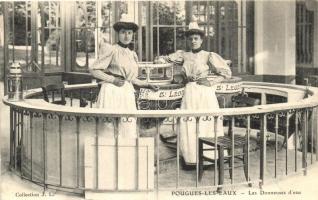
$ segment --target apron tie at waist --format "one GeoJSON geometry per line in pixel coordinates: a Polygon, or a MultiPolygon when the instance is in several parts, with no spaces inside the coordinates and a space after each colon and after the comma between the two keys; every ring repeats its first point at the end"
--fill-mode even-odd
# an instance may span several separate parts
{"type": "Polygon", "coordinates": [[[209,80],[205,77],[206,78],[200,78],[192,80],[189,80],[188,78],[188,82],[198,82],[200,80],[207,81],[209,80]]]}
{"type": "Polygon", "coordinates": [[[106,72],[105,73],[112,76],[114,76],[112,77],[118,78],[122,80],[126,80],[126,78],[124,76],[112,73],[108,71],[106,72]]]}

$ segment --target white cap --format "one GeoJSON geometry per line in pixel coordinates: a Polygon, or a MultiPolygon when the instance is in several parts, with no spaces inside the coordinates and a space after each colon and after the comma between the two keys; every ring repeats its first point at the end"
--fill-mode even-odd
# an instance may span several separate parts
{"type": "Polygon", "coordinates": [[[197,17],[193,15],[191,19],[191,22],[189,24],[189,28],[186,32],[186,36],[189,36],[193,34],[201,34],[199,35],[204,36],[204,30],[202,30],[199,26],[197,22],[198,22],[198,18],[197,17]]]}
{"type": "Polygon", "coordinates": [[[134,31],[134,32],[138,30],[138,25],[134,22],[133,17],[125,13],[124,12],[121,16],[120,20],[113,25],[113,28],[118,32],[121,28],[130,29],[134,31]]]}
{"type": "Polygon", "coordinates": [[[201,30],[200,26],[199,28],[197,21],[198,23],[198,19],[194,14],[191,19],[191,22],[189,24],[189,30],[192,29],[196,29],[201,30]]]}
{"type": "Polygon", "coordinates": [[[126,13],[123,13],[121,16],[120,20],[118,21],[123,22],[130,23],[134,23],[134,22],[133,18],[126,13]]]}

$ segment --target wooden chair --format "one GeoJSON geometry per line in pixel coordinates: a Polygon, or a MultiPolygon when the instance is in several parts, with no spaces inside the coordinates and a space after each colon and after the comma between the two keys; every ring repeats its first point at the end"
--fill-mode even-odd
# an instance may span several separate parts
{"type": "MultiPolygon", "coordinates": [[[[198,144],[199,148],[199,181],[201,181],[203,175],[204,165],[204,161],[208,161],[215,164],[216,162],[218,165],[218,185],[222,185],[224,182],[224,170],[229,170],[230,174],[230,178],[232,179],[232,168],[244,167],[244,174],[247,181],[250,181],[247,173],[248,169],[248,160],[247,137],[245,136],[235,135],[232,129],[232,125],[229,125],[228,135],[221,136],[217,137],[217,146],[215,143],[215,138],[211,137],[203,137],[199,138],[198,144]],[[208,157],[204,155],[204,152],[209,151],[215,151],[217,148],[217,159],[213,159],[208,157]],[[234,159],[238,159],[244,162],[240,165],[233,165],[232,154],[234,154],[234,159]],[[224,165],[226,162],[229,163],[229,167],[225,169],[224,165]],[[228,152],[228,156],[225,156],[224,153],[225,149],[228,152]],[[236,153],[237,149],[241,149],[240,153],[236,153]],[[232,145],[232,140],[234,136],[234,145],[232,145]]],[[[248,95],[243,93],[239,95],[232,98],[233,107],[240,107],[244,106],[245,107],[257,105],[261,102],[257,99],[251,98],[247,96],[248,95]]],[[[220,187],[217,189],[219,190],[222,188],[220,187]]]]}
{"type": "MultiPolygon", "coordinates": [[[[203,137],[199,139],[199,181],[201,181],[203,174],[204,166],[204,161],[208,161],[215,164],[217,161],[218,171],[218,185],[222,185],[224,182],[224,171],[229,170],[231,179],[233,178],[232,175],[233,164],[232,159],[232,155],[234,152],[234,159],[238,159],[244,162],[240,165],[234,165],[235,168],[242,167],[244,168],[244,174],[247,181],[249,181],[248,172],[248,165],[247,167],[248,162],[246,137],[237,135],[234,135],[234,149],[232,149],[232,138],[228,136],[221,136],[217,137],[217,147],[215,149],[215,142],[214,138],[203,137]],[[217,156],[218,159],[210,158],[204,155],[204,152],[209,151],[213,151],[217,149],[217,156]],[[240,148],[243,150],[239,153],[235,153],[235,149],[240,148]],[[229,167],[225,169],[224,165],[227,161],[229,163],[229,167]],[[229,153],[226,157],[224,154],[225,150],[229,153]],[[207,148],[203,148],[203,146],[208,146],[207,148]]],[[[221,190],[221,187],[217,189],[221,190]]]]}
{"type": "Polygon", "coordinates": [[[62,83],[58,83],[60,84],[52,84],[45,86],[42,87],[42,92],[44,100],[51,103],[61,105],[65,105],[66,103],[64,89],[64,84],[62,83]],[[59,94],[59,100],[56,100],[56,94],[59,94]],[[51,101],[49,97],[51,93],[51,101]]]}

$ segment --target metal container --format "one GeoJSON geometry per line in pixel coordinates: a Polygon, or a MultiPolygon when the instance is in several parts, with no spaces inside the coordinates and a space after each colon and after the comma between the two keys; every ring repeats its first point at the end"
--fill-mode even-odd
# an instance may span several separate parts
{"type": "Polygon", "coordinates": [[[11,101],[19,101],[23,100],[23,80],[22,71],[20,63],[15,62],[13,63],[12,63],[9,69],[9,74],[7,78],[7,84],[8,100],[11,101]]]}

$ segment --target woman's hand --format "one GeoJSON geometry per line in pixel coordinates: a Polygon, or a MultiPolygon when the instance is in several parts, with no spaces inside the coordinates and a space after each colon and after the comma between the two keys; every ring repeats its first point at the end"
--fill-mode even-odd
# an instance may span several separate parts
{"type": "Polygon", "coordinates": [[[154,60],[154,64],[165,64],[166,62],[164,58],[156,56],[154,60]]]}
{"type": "Polygon", "coordinates": [[[118,78],[115,78],[113,82],[113,84],[119,87],[123,86],[125,82],[126,81],[118,78]]]}
{"type": "Polygon", "coordinates": [[[155,85],[149,84],[148,86],[151,90],[155,91],[155,92],[159,90],[161,88],[157,85],[155,85]]]}
{"type": "Polygon", "coordinates": [[[189,75],[187,78],[189,82],[193,82],[196,81],[196,77],[192,75],[189,75]]]}
{"type": "Polygon", "coordinates": [[[206,78],[201,78],[203,79],[198,79],[197,82],[197,84],[202,85],[209,87],[211,86],[210,80],[209,82],[206,78]]]}

